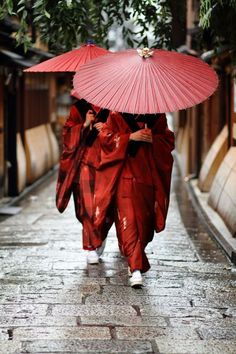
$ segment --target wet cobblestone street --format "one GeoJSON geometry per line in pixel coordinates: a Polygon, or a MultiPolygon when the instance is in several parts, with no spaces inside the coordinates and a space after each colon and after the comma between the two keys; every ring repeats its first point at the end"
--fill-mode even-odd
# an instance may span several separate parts
{"type": "Polygon", "coordinates": [[[100,264],[87,266],[86,254],[81,248],[81,227],[74,217],[73,205],[62,215],[56,210],[54,200],[55,176],[36,193],[20,204],[23,208],[19,214],[3,220],[0,224],[0,354],[47,353],[63,354],[68,353],[117,353],[208,354],[215,353],[219,354],[236,353],[236,269],[210,237],[192,207],[183,184],[175,170],[173,177],[171,200],[166,230],[159,235],[155,235],[154,241],[146,248],[152,269],[144,275],[144,288],[136,290],[129,287],[126,261],[120,257],[114,228],[110,231],[104,255],[100,264]]]}

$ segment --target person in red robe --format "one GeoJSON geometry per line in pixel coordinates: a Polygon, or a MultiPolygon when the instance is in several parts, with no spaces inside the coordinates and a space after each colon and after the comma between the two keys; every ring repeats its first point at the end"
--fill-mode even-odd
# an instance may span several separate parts
{"type": "Polygon", "coordinates": [[[88,263],[93,264],[98,263],[103,249],[102,244],[106,237],[112,222],[111,218],[106,218],[99,232],[94,226],[93,219],[94,185],[95,187],[96,170],[100,161],[100,143],[98,138],[98,134],[107,118],[109,112],[106,110],[101,110],[91,105],[87,101],[80,99],[71,108],[69,117],[66,122],[63,128],[63,150],[61,156],[56,192],[56,205],[59,211],[63,212],[67,206],[71,195],[73,193],[76,217],[83,224],[83,249],[89,251],[87,258],[88,263]]]}
{"type": "Polygon", "coordinates": [[[174,133],[168,129],[167,122],[165,114],[136,116],[112,112],[99,134],[101,145],[101,161],[97,175],[95,193],[95,224],[99,229],[103,224],[108,208],[113,207],[115,215],[115,222],[120,251],[127,259],[131,274],[130,282],[133,287],[142,286],[142,274],[151,268],[145,252],[146,245],[153,239],[154,231],[159,232],[164,229],[168,209],[173,158],[171,153],[174,148],[174,133]]]}

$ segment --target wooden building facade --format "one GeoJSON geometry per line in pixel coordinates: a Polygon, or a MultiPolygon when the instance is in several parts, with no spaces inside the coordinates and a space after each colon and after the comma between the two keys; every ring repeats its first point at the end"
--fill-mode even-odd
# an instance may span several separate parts
{"type": "MultiPolygon", "coordinates": [[[[177,135],[176,140],[177,154],[182,175],[188,178],[193,177],[198,178],[198,186],[201,192],[205,192],[209,194],[208,203],[222,218],[227,226],[232,236],[236,236],[236,91],[235,70],[232,63],[231,55],[227,47],[223,47],[216,51],[214,50],[201,54],[202,59],[209,63],[216,71],[219,78],[219,86],[215,94],[201,104],[189,109],[175,113],[175,122],[177,135]]],[[[195,0],[187,0],[187,27],[186,46],[191,52],[194,47],[194,36],[197,31],[199,10],[199,1],[195,0]]]]}
{"type": "Polygon", "coordinates": [[[35,74],[23,73],[24,69],[50,57],[48,53],[38,49],[33,49],[25,55],[21,48],[16,47],[11,35],[15,25],[8,21],[7,22],[1,21],[0,24],[0,198],[11,196],[15,196],[21,193],[27,185],[31,184],[48,171],[58,162],[59,154],[58,144],[52,128],[56,121],[56,76],[48,74],[35,74]]]}

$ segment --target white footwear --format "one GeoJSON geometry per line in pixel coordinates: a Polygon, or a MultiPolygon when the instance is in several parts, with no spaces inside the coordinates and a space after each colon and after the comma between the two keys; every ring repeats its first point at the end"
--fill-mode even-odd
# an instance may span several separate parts
{"type": "Polygon", "coordinates": [[[108,239],[105,239],[102,243],[102,245],[98,248],[96,250],[98,257],[102,257],[100,256],[102,255],[106,245],[106,240],[108,239]]]}
{"type": "Polygon", "coordinates": [[[140,270],[135,270],[132,274],[132,275],[130,279],[130,283],[131,287],[138,288],[142,287],[143,286],[143,282],[142,277],[140,270]]]}
{"type": "Polygon", "coordinates": [[[88,251],[87,258],[87,263],[90,264],[98,264],[99,262],[99,257],[96,250],[91,250],[93,251],[88,251]]]}

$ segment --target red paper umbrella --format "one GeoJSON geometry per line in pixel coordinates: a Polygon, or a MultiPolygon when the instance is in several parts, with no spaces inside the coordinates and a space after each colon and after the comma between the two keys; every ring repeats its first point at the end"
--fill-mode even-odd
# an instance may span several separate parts
{"type": "Polygon", "coordinates": [[[33,66],[30,68],[23,71],[27,72],[73,72],[77,71],[80,66],[97,57],[108,53],[108,51],[104,49],[93,44],[84,44],[79,49],[75,49],[55,57],[33,66]]]}
{"type": "Polygon", "coordinates": [[[74,77],[74,87],[80,97],[98,106],[106,108],[115,111],[141,114],[170,112],[191,107],[203,101],[207,98],[216,90],[218,83],[218,79],[216,73],[208,64],[197,58],[187,55],[164,50],[151,50],[145,48],[141,50],[131,50],[110,54],[93,60],[82,67],[74,77]]]}

